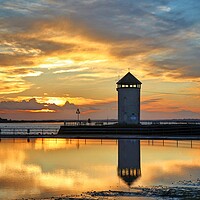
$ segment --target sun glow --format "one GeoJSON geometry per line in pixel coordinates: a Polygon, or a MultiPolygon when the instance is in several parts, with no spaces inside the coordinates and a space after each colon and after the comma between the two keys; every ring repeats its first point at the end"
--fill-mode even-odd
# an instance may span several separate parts
{"type": "Polygon", "coordinates": [[[44,63],[39,65],[39,68],[48,68],[48,69],[52,68],[56,68],[70,66],[74,64],[74,61],[70,59],[64,60],[60,59],[62,58],[54,57],[50,57],[43,61],[44,63]]]}
{"type": "Polygon", "coordinates": [[[63,106],[66,102],[66,97],[42,97],[42,99],[38,99],[39,104],[40,103],[55,104],[59,106],[63,106]]]}
{"type": "Polygon", "coordinates": [[[57,112],[55,110],[51,110],[47,108],[46,109],[36,110],[27,110],[28,112],[35,113],[52,113],[57,112]]]}

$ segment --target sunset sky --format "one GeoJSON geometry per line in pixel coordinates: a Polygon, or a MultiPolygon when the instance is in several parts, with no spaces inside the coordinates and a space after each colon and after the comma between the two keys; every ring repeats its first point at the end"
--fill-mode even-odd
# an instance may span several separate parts
{"type": "Polygon", "coordinates": [[[0,117],[11,119],[76,119],[75,109],[79,108],[81,112],[81,119],[106,119],[117,118],[117,99],[116,82],[129,71],[142,82],[141,97],[141,119],[196,118],[200,118],[200,0],[92,0],[0,0],[0,117]]]}

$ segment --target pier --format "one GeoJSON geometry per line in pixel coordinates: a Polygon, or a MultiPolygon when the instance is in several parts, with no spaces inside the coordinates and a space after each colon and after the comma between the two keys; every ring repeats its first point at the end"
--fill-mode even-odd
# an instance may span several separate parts
{"type": "Polygon", "coordinates": [[[85,138],[83,137],[92,138],[104,137],[109,138],[115,138],[119,137],[126,138],[137,136],[144,137],[178,137],[182,136],[186,137],[195,136],[200,138],[200,125],[198,124],[165,124],[152,124],[150,125],[145,125],[125,126],[115,125],[89,126],[87,125],[83,126],[79,125],[75,126],[61,126],[59,131],[58,134],[60,136],[69,136],[77,138],[85,138]]]}
{"type": "MultiPolygon", "coordinates": [[[[80,126],[90,125],[94,126],[95,125],[101,126],[102,125],[109,125],[118,123],[118,120],[116,119],[105,119],[99,120],[95,119],[90,121],[92,122],[90,123],[88,123],[88,120],[62,120],[58,122],[63,122],[65,126],[77,126],[82,125],[80,126]]],[[[143,125],[154,125],[159,124],[164,125],[164,124],[168,125],[185,124],[199,124],[200,126],[200,119],[171,119],[167,120],[163,119],[164,120],[140,120],[140,124],[143,125]]]]}
{"type": "Polygon", "coordinates": [[[63,121],[63,125],[57,128],[47,127],[0,127],[0,138],[37,138],[78,138],[109,139],[118,139],[122,138],[139,139],[175,139],[179,138],[186,139],[200,139],[200,120],[142,120],[140,125],[118,125],[115,120],[91,120],[89,124],[87,120],[66,120],[68,121],[63,121]]]}

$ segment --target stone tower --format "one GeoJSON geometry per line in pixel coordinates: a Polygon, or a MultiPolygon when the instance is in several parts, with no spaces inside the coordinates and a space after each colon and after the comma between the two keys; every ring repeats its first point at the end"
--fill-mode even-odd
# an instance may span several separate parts
{"type": "Polygon", "coordinates": [[[116,83],[117,84],[118,98],[118,123],[121,124],[130,124],[128,125],[135,124],[139,124],[140,122],[140,96],[141,82],[129,72],[126,75],[116,83]]]}

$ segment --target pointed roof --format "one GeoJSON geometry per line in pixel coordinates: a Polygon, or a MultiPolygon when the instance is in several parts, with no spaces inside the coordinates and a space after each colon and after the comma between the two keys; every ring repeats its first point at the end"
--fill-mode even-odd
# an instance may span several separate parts
{"type": "Polygon", "coordinates": [[[116,84],[120,84],[131,85],[138,84],[142,84],[138,79],[129,72],[124,76],[124,77],[119,80],[116,84]]]}

